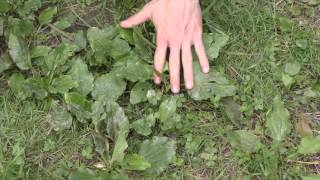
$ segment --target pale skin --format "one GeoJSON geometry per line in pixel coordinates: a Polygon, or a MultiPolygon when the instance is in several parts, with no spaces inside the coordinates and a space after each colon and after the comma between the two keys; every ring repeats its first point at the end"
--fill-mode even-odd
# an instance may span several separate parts
{"type": "Polygon", "coordinates": [[[171,90],[174,93],[179,93],[180,89],[180,73],[181,67],[180,63],[182,62],[185,88],[191,90],[194,86],[194,79],[192,61],[192,53],[191,48],[194,46],[202,68],[203,73],[209,73],[209,64],[203,43],[202,36],[202,18],[199,0],[152,0],[139,12],[126,20],[122,21],[120,25],[124,28],[130,28],[151,20],[155,26],[157,34],[157,39],[154,60],[154,72],[153,79],[156,84],[161,84],[162,79],[161,75],[165,66],[167,49],[170,48],[169,67],[171,90]]]}

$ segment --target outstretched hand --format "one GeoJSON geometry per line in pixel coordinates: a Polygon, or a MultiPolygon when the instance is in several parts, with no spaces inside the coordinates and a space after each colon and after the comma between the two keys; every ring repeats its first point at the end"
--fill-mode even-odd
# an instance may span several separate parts
{"type": "Polygon", "coordinates": [[[179,93],[180,89],[180,62],[182,58],[182,64],[184,76],[185,86],[186,89],[192,89],[194,85],[194,81],[192,61],[192,53],[191,48],[193,44],[197,54],[204,74],[209,72],[209,64],[203,43],[202,36],[202,18],[199,0],[184,0],[180,1],[176,0],[152,0],[138,13],[128,19],[121,22],[121,27],[126,28],[130,28],[145,22],[146,21],[151,20],[155,26],[157,34],[157,45],[154,60],[154,81],[157,85],[161,83],[161,75],[163,71],[166,60],[167,49],[170,48],[169,66],[171,89],[173,93],[179,93]]]}

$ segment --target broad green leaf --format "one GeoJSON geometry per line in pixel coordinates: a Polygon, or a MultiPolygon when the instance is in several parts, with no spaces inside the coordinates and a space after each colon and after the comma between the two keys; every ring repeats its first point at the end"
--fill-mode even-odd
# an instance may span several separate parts
{"type": "Polygon", "coordinates": [[[23,70],[27,70],[31,68],[31,60],[27,43],[21,38],[13,34],[10,34],[9,39],[8,45],[10,50],[9,51],[10,54],[14,62],[15,62],[19,69],[23,70]]]}
{"type": "Polygon", "coordinates": [[[287,74],[283,74],[282,76],[282,80],[285,86],[285,87],[289,88],[295,83],[295,79],[291,76],[287,74]]]}
{"type": "Polygon", "coordinates": [[[90,28],[87,33],[87,37],[97,62],[101,64],[105,63],[107,59],[106,59],[108,55],[108,50],[111,49],[111,40],[113,36],[114,29],[111,28],[111,27],[101,30],[99,28],[93,27],[94,28],[90,28]]]}
{"type": "Polygon", "coordinates": [[[16,35],[22,39],[27,39],[26,37],[30,36],[33,32],[34,31],[33,22],[29,20],[21,19],[20,19],[9,17],[8,20],[8,29],[7,33],[16,35]]]}
{"type": "Polygon", "coordinates": [[[302,12],[302,7],[298,5],[294,5],[289,9],[291,14],[294,16],[300,16],[302,12]]]}
{"type": "Polygon", "coordinates": [[[13,92],[16,97],[23,100],[29,97],[31,97],[31,92],[29,88],[29,86],[25,80],[23,75],[19,73],[16,73],[11,76],[8,81],[8,84],[10,88],[13,92]]]}
{"type": "Polygon", "coordinates": [[[177,102],[178,98],[175,96],[173,96],[168,99],[162,102],[159,109],[159,118],[161,122],[161,129],[164,130],[168,130],[176,127],[177,122],[179,122],[181,118],[177,113],[176,115],[177,102]]]}
{"type": "Polygon", "coordinates": [[[104,119],[105,120],[107,116],[105,109],[108,102],[102,98],[101,98],[97,100],[92,104],[92,110],[91,117],[93,121],[94,126],[95,124],[95,129],[98,133],[103,134],[104,131],[105,133],[105,127],[106,127],[104,119]]]}
{"type": "Polygon", "coordinates": [[[127,134],[127,132],[121,131],[118,135],[117,139],[116,140],[112,156],[111,163],[116,162],[122,163],[125,154],[124,153],[127,148],[128,148],[128,144],[126,140],[127,134]]]}
{"type": "Polygon", "coordinates": [[[146,82],[138,82],[132,89],[130,95],[130,103],[134,105],[139,103],[147,101],[147,93],[150,88],[151,88],[151,84],[146,82]]]}
{"type": "Polygon", "coordinates": [[[143,156],[147,162],[151,163],[151,167],[147,169],[146,170],[145,172],[150,175],[156,175],[164,171],[173,159],[176,153],[176,142],[166,137],[159,137],[155,136],[152,140],[146,140],[142,143],[140,148],[139,155],[143,156]]]}
{"type": "Polygon", "coordinates": [[[82,122],[86,122],[86,120],[91,118],[91,103],[87,100],[85,96],[76,92],[71,92],[73,93],[66,93],[64,97],[65,98],[65,102],[67,103],[69,111],[74,115],[76,116],[78,121],[82,122]]]}
{"type": "Polygon", "coordinates": [[[67,178],[70,180],[98,180],[98,178],[95,172],[92,170],[86,168],[86,169],[81,168],[79,169],[75,172],[71,173],[69,177],[67,178]]]}
{"type": "Polygon", "coordinates": [[[12,63],[10,59],[9,54],[5,53],[1,55],[0,58],[0,73],[1,73],[7,70],[11,67],[12,63]]]}
{"type": "Polygon", "coordinates": [[[119,78],[111,74],[105,74],[107,75],[103,75],[96,79],[94,89],[92,92],[92,96],[97,100],[97,99],[101,98],[105,99],[109,101],[116,101],[124,92],[126,88],[126,82],[119,78]]]}
{"type": "Polygon", "coordinates": [[[156,114],[150,114],[138,120],[133,122],[131,125],[132,128],[139,134],[146,136],[150,135],[152,133],[152,129],[155,125],[156,120],[157,116],[156,114]]]}
{"type": "Polygon", "coordinates": [[[310,175],[308,176],[302,176],[302,180],[319,180],[320,178],[320,176],[318,175],[310,175]]]}
{"type": "Polygon", "coordinates": [[[129,45],[126,41],[121,39],[118,37],[117,37],[113,39],[112,42],[111,46],[110,55],[113,59],[118,59],[127,54],[129,54],[131,49],[129,45]]]}
{"type": "Polygon", "coordinates": [[[27,81],[31,92],[32,92],[36,98],[41,100],[47,97],[48,95],[48,93],[47,89],[49,85],[48,80],[47,78],[35,77],[34,77],[27,79],[27,81]]]}
{"type": "Polygon", "coordinates": [[[133,30],[132,29],[128,29],[120,28],[119,33],[120,31],[120,36],[128,42],[128,43],[133,44],[134,44],[133,34],[133,30]]]}
{"type": "Polygon", "coordinates": [[[0,1],[0,13],[4,13],[8,12],[11,8],[10,4],[5,0],[1,0],[3,1],[0,1]]]}
{"type": "Polygon", "coordinates": [[[280,17],[279,20],[279,26],[281,30],[281,31],[286,32],[290,32],[293,28],[294,23],[293,20],[292,20],[287,17],[280,17]]]}
{"type": "Polygon", "coordinates": [[[20,16],[26,16],[32,12],[38,10],[41,6],[41,0],[26,0],[23,5],[24,6],[19,7],[17,10],[20,16]]]}
{"type": "Polygon", "coordinates": [[[0,17],[0,36],[3,36],[4,32],[4,18],[0,17]]]}
{"type": "Polygon", "coordinates": [[[271,111],[268,112],[266,125],[269,132],[270,137],[274,140],[275,143],[279,143],[284,140],[291,130],[291,124],[289,119],[290,117],[289,111],[285,108],[284,103],[278,96],[273,99],[273,103],[271,111]]]}
{"type": "Polygon", "coordinates": [[[204,33],[203,37],[204,41],[205,47],[206,48],[209,59],[212,60],[218,58],[220,52],[222,48],[226,45],[229,40],[229,36],[223,33],[204,33]]]}
{"type": "Polygon", "coordinates": [[[306,49],[308,46],[308,41],[305,39],[298,39],[300,40],[296,40],[296,44],[299,48],[304,49],[306,49]]]}
{"type": "Polygon", "coordinates": [[[109,154],[109,143],[107,138],[103,135],[99,133],[95,133],[93,137],[96,152],[97,152],[102,156],[104,156],[108,158],[109,159],[110,159],[109,154]]]}
{"type": "Polygon", "coordinates": [[[261,144],[259,139],[252,131],[240,130],[239,131],[231,132],[228,135],[228,139],[230,143],[233,147],[237,148],[245,152],[249,152],[250,153],[255,152],[260,148],[262,144],[261,144]]]}
{"type": "Polygon", "coordinates": [[[49,88],[50,92],[53,93],[60,93],[62,94],[66,93],[73,88],[74,88],[78,87],[78,83],[72,79],[72,77],[68,75],[61,75],[60,77],[53,79],[52,83],[49,88]]]}
{"type": "Polygon", "coordinates": [[[107,130],[108,134],[113,140],[117,140],[120,135],[126,137],[129,131],[129,123],[128,119],[125,114],[123,108],[120,107],[117,103],[113,102],[109,102],[108,104],[107,102],[106,108],[105,110],[107,115],[105,121],[107,125],[107,130]]]}
{"type": "Polygon", "coordinates": [[[116,162],[122,163],[124,156],[124,152],[128,146],[126,139],[128,135],[129,131],[129,123],[128,119],[125,114],[124,111],[117,103],[113,102],[107,102],[103,100],[100,100],[95,102],[92,109],[93,109],[93,117],[94,123],[96,127],[96,131],[101,132],[99,133],[104,133],[103,128],[107,127],[106,128],[108,135],[115,143],[111,160],[111,163],[116,162]]]}
{"type": "Polygon", "coordinates": [[[152,66],[148,64],[141,59],[135,54],[131,53],[130,55],[119,60],[114,64],[114,68],[112,72],[118,76],[126,79],[133,82],[138,82],[136,81],[144,82],[151,79],[152,77],[152,66]]]}
{"type": "Polygon", "coordinates": [[[65,106],[55,105],[50,111],[47,115],[46,118],[47,121],[54,130],[57,131],[65,130],[71,128],[72,122],[72,117],[68,111],[63,107],[65,106]]]}
{"type": "Polygon", "coordinates": [[[73,80],[77,82],[79,86],[75,90],[85,96],[90,93],[93,89],[94,84],[93,86],[94,79],[93,75],[89,72],[87,64],[80,58],[76,58],[72,63],[72,67],[69,73],[72,77],[73,80]]]}
{"type": "Polygon", "coordinates": [[[224,110],[226,114],[233,124],[234,124],[239,127],[240,126],[240,122],[242,114],[240,110],[241,109],[240,105],[235,102],[231,97],[228,97],[221,100],[221,103],[224,108],[224,110]]]}
{"type": "Polygon", "coordinates": [[[302,139],[300,144],[298,148],[298,152],[301,154],[313,154],[320,153],[320,136],[315,137],[309,136],[307,136],[302,139]]]}
{"type": "Polygon", "coordinates": [[[133,51],[136,54],[142,59],[150,63],[152,63],[153,55],[154,51],[151,49],[150,45],[146,44],[142,34],[144,33],[138,31],[140,31],[139,29],[135,29],[133,34],[133,38],[135,47],[133,51]],[[139,34],[141,35],[138,35],[139,34]]]}
{"type": "Polygon", "coordinates": [[[114,28],[115,27],[109,26],[107,28],[101,29],[94,27],[89,29],[87,33],[88,40],[95,57],[98,64],[104,64],[107,62],[107,58],[110,56],[112,51],[114,51],[113,42],[116,32],[114,28]]]}
{"type": "Polygon", "coordinates": [[[148,161],[147,162],[143,156],[136,154],[128,154],[130,155],[126,155],[126,156],[123,163],[124,164],[124,168],[128,170],[132,170],[141,171],[145,170],[151,167],[151,165],[148,161]]]}
{"type": "Polygon", "coordinates": [[[61,43],[60,45],[49,53],[48,57],[45,58],[45,62],[49,70],[53,70],[60,66],[64,65],[69,58],[73,56],[77,47],[73,45],[65,43],[61,43]]]}
{"type": "Polygon", "coordinates": [[[300,64],[296,63],[287,63],[285,66],[285,72],[290,75],[292,76],[297,75],[300,71],[301,67],[300,64]]]}
{"type": "Polygon", "coordinates": [[[158,103],[161,99],[163,94],[161,90],[157,89],[156,90],[154,89],[150,89],[149,91],[148,89],[147,96],[148,102],[152,105],[157,105],[158,103]]]}
{"type": "Polygon", "coordinates": [[[85,35],[83,31],[79,31],[74,34],[75,44],[79,47],[80,51],[81,49],[85,49],[87,46],[87,40],[85,35]]]}
{"type": "Polygon", "coordinates": [[[53,25],[59,29],[63,30],[68,28],[71,27],[72,23],[73,25],[77,19],[77,17],[73,14],[69,14],[69,15],[61,17],[59,17],[59,18],[53,25]]]}
{"type": "Polygon", "coordinates": [[[48,7],[48,8],[41,12],[41,14],[39,16],[39,22],[42,26],[43,25],[47,24],[51,22],[54,16],[57,12],[57,7],[48,7]]]}
{"type": "Polygon", "coordinates": [[[236,91],[237,88],[228,80],[226,78],[222,73],[212,71],[207,74],[202,73],[199,63],[194,63],[195,85],[195,86],[192,90],[188,91],[188,93],[193,99],[198,101],[202,100],[206,100],[215,97],[213,96],[217,96],[221,98],[235,95],[236,91]]]}
{"type": "Polygon", "coordinates": [[[45,46],[37,46],[33,48],[31,52],[31,58],[45,57],[48,56],[49,52],[51,51],[51,47],[45,46]]]}

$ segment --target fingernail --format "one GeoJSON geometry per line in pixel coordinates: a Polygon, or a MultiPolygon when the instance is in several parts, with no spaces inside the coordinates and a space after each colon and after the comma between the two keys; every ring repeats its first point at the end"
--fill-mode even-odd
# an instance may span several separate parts
{"type": "Polygon", "coordinates": [[[178,86],[177,88],[176,86],[172,88],[172,93],[176,94],[179,93],[180,90],[178,86]]]}
{"type": "Polygon", "coordinates": [[[155,78],[154,81],[154,83],[158,85],[161,84],[161,79],[159,78],[155,78]]]}
{"type": "Polygon", "coordinates": [[[128,25],[129,24],[125,21],[121,21],[123,22],[120,22],[120,26],[123,27],[127,27],[128,25]]]}
{"type": "Polygon", "coordinates": [[[191,90],[193,87],[193,83],[191,82],[186,82],[185,87],[187,88],[185,89],[191,90]]]}
{"type": "Polygon", "coordinates": [[[204,69],[203,67],[203,73],[209,73],[210,69],[209,67],[205,67],[204,69]]]}

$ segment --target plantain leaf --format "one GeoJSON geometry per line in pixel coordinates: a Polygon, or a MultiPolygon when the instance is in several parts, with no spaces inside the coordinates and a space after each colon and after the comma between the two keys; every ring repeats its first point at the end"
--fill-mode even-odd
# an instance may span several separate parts
{"type": "Polygon", "coordinates": [[[215,96],[217,96],[221,98],[235,95],[236,91],[237,88],[228,80],[226,78],[222,73],[212,71],[207,74],[202,73],[199,63],[194,63],[195,85],[195,86],[192,90],[188,91],[188,93],[193,99],[198,101],[202,100],[206,100],[211,98],[215,96]]]}
{"type": "Polygon", "coordinates": [[[107,125],[107,131],[109,135],[114,140],[116,140],[120,134],[123,135],[124,135],[128,134],[129,130],[129,123],[128,119],[125,114],[123,108],[120,107],[117,103],[113,102],[108,102],[105,109],[107,116],[105,121],[107,125]]]}
{"type": "Polygon", "coordinates": [[[47,9],[43,10],[39,16],[39,22],[42,26],[43,25],[47,24],[51,22],[54,16],[57,12],[57,7],[48,7],[47,9]]]}
{"type": "Polygon", "coordinates": [[[302,139],[300,144],[298,148],[298,152],[301,154],[311,154],[320,153],[320,136],[315,137],[311,136],[307,136],[302,139]]]}
{"type": "Polygon", "coordinates": [[[6,1],[2,0],[4,1],[0,1],[0,13],[4,13],[8,12],[11,8],[10,4],[6,1]]]}
{"type": "Polygon", "coordinates": [[[91,118],[91,102],[89,102],[86,98],[86,97],[79,93],[75,92],[70,92],[72,93],[65,93],[64,98],[68,106],[68,110],[74,115],[76,116],[78,121],[82,122],[86,122],[86,120],[91,118]]]}
{"type": "Polygon", "coordinates": [[[24,2],[23,6],[19,7],[17,10],[20,16],[26,16],[34,11],[38,10],[41,6],[41,0],[28,0],[24,1],[24,2]]]}
{"type": "Polygon", "coordinates": [[[72,77],[73,80],[77,82],[79,86],[75,90],[85,96],[90,93],[93,89],[93,86],[94,78],[91,72],[89,72],[87,64],[80,58],[78,58],[74,60],[72,64],[72,67],[69,73],[72,77]]]}
{"type": "Polygon", "coordinates": [[[141,83],[137,83],[132,89],[130,95],[130,103],[134,105],[139,103],[144,102],[148,100],[147,95],[149,89],[150,91],[151,85],[150,83],[143,82],[139,82],[141,83]]]}
{"type": "Polygon", "coordinates": [[[73,80],[71,76],[67,75],[61,75],[60,77],[53,79],[52,83],[49,87],[50,92],[53,93],[60,93],[62,94],[66,93],[73,88],[74,88],[78,87],[78,83],[73,80]]]}
{"type": "Polygon", "coordinates": [[[152,132],[152,127],[154,127],[156,122],[157,114],[150,114],[132,123],[131,126],[137,133],[142,135],[147,136],[151,134],[152,132]]]}
{"type": "Polygon", "coordinates": [[[115,74],[119,77],[121,77],[130,81],[135,82],[139,81],[140,82],[144,82],[151,79],[152,77],[152,66],[151,66],[142,60],[135,54],[131,53],[130,55],[119,60],[115,63],[114,68],[112,71],[114,75],[115,74]]]}
{"type": "Polygon", "coordinates": [[[175,155],[176,151],[176,142],[167,138],[168,137],[160,137],[156,136],[151,140],[146,140],[142,143],[140,148],[139,155],[143,156],[147,162],[148,161],[151,165],[151,167],[147,169],[146,170],[145,172],[150,175],[156,175],[160,173],[166,169],[166,168],[172,160],[175,155]]]}
{"type": "Polygon", "coordinates": [[[49,53],[48,57],[45,58],[45,62],[49,70],[53,70],[58,67],[64,65],[69,58],[72,57],[77,47],[73,45],[65,43],[61,43],[60,45],[49,53]]]}
{"type": "Polygon", "coordinates": [[[5,53],[1,55],[0,58],[0,73],[1,73],[7,70],[11,67],[12,63],[10,59],[9,54],[5,53]]]}
{"type": "Polygon", "coordinates": [[[229,40],[229,36],[223,33],[204,33],[203,37],[204,41],[204,44],[206,48],[209,59],[212,60],[218,58],[220,52],[222,48],[226,45],[229,40]]]}
{"type": "Polygon", "coordinates": [[[24,77],[21,73],[15,73],[9,78],[8,83],[8,84],[10,88],[13,92],[16,97],[23,100],[29,97],[31,97],[32,93],[31,93],[29,85],[28,86],[27,82],[24,77]]]}
{"type": "Polygon", "coordinates": [[[116,162],[122,163],[123,162],[125,150],[128,148],[128,144],[126,140],[127,135],[126,132],[121,131],[118,135],[118,136],[116,140],[112,156],[111,163],[116,162]]]}
{"type": "Polygon", "coordinates": [[[14,62],[15,62],[19,69],[24,70],[29,70],[31,67],[31,60],[27,43],[21,38],[13,34],[10,34],[9,39],[8,45],[10,50],[9,51],[10,54],[14,62]]]}
{"type": "Polygon", "coordinates": [[[123,165],[124,163],[124,168],[128,170],[134,170],[141,171],[146,170],[146,169],[151,167],[151,165],[150,163],[146,161],[144,157],[137,154],[128,154],[130,155],[126,155],[125,159],[123,165]]]}
{"type": "Polygon", "coordinates": [[[293,76],[297,75],[300,71],[301,69],[301,68],[300,64],[296,63],[287,63],[285,66],[285,71],[288,75],[293,76]]]}
{"type": "Polygon", "coordinates": [[[87,35],[91,48],[94,53],[94,55],[98,64],[103,64],[107,62],[108,61],[106,61],[108,57],[112,57],[114,59],[118,59],[128,54],[129,54],[131,48],[127,42],[121,39],[117,36],[118,32],[116,30],[113,26],[108,26],[107,28],[101,29],[94,27],[89,29],[87,35]]]}
{"type": "Polygon", "coordinates": [[[284,106],[284,104],[278,96],[273,99],[273,103],[272,108],[269,112],[267,116],[267,120],[266,125],[270,134],[270,136],[274,141],[275,143],[279,143],[284,140],[291,130],[291,124],[289,120],[290,116],[289,112],[284,106]]]}
{"type": "Polygon", "coordinates": [[[50,111],[47,115],[46,118],[47,121],[54,130],[57,131],[65,130],[70,128],[72,124],[72,117],[68,111],[62,106],[55,105],[50,111]]]}
{"type": "Polygon", "coordinates": [[[238,131],[232,132],[228,134],[228,139],[230,143],[233,147],[237,148],[245,152],[249,152],[250,153],[255,152],[260,148],[262,144],[261,144],[259,139],[252,131],[240,130],[238,131]]]}
{"type": "Polygon", "coordinates": [[[119,78],[111,74],[105,74],[107,75],[103,75],[96,79],[94,87],[94,90],[92,91],[92,95],[96,100],[100,98],[105,99],[109,101],[116,101],[124,92],[126,88],[126,82],[119,78]]]}
{"type": "Polygon", "coordinates": [[[177,113],[176,115],[177,102],[178,98],[176,96],[172,96],[161,103],[159,110],[159,118],[161,122],[161,129],[165,131],[176,127],[177,122],[179,122],[181,118],[177,113]]]}

